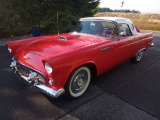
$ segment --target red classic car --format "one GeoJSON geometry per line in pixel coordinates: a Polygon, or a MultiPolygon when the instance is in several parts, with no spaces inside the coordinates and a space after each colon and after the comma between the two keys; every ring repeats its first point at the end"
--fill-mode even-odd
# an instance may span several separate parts
{"type": "Polygon", "coordinates": [[[130,59],[132,63],[139,62],[141,59],[144,51],[149,47],[155,45],[152,43],[153,37],[151,33],[140,33],[139,29],[128,19],[124,18],[112,17],[90,17],[88,18],[82,18],[79,20],[79,24],[77,32],[45,36],[36,37],[20,40],[7,42],[6,44],[8,47],[9,52],[13,55],[13,58],[10,67],[12,67],[20,78],[25,82],[29,84],[38,90],[52,97],[57,97],[65,93],[66,97],[71,98],[75,98],[79,97],[84,94],[88,87],[92,78],[98,76],[112,68],[128,59],[130,59]]]}

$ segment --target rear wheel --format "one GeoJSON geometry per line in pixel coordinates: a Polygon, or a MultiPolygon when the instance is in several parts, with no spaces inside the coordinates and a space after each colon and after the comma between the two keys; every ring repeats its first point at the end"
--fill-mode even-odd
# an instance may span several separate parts
{"type": "Polygon", "coordinates": [[[83,67],[80,67],[75,70],[74,71],[70,76],[65,86],[65,90],[66,90],[65,96],[69,99],[77,98],[84,94],[88,87],[90,83],[91,79],[91,72],[89,68],[85,66],[81,66],[83,67]]]}
{"type": "Polygon", "coordinates": [[[136,57],[131,58],[131,62],[133,63],[137,63],[138,62],[142,59],[143,53],[145,51],[142,50],[138,52],[135,56],[136,57]]]}

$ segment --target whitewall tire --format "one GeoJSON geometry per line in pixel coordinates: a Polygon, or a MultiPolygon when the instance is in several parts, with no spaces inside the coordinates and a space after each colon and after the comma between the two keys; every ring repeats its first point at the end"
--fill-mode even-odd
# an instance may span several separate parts
{"type": "Polygon", "coordinates": [[[84,94],[88,87],[90,83],[91,79],[91,72],[89,68],[85,66],[81,66],[83,67],[80,67],[73,71],[68,80],[65,86],[66,93],[65,93],[67,98],[75,98],[79,97],[84,94]]]}

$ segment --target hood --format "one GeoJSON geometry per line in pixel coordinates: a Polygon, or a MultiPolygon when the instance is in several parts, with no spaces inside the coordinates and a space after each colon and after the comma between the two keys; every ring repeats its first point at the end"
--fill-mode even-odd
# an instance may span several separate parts
{"type": "Polygon", "coordinates": [[[35,38],[35,40],[31,41],[30,41],[24,45],[23,45],[22,49],[24,50],[24,54],[30,52],[43,57],[51,57],[58,54],[62,54],[70,51],[74,49],[77,49],[83,46],[85,46],[96,43],[96,42],[100,41],[100,39],[94,36],[89,35],[75,34],[67,33],[69,34],[61,34],[58,38],[58,35],[46,36],[35,38]]]}

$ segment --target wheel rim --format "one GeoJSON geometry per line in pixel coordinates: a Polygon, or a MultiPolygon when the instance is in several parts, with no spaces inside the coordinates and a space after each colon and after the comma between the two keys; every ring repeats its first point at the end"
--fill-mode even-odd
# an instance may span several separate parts
{"type": "Polygon", "coordinates": [[[136,58],[137,61],[140,61],[143,55],[143,51],[141,51],[137,53],[136,58]]]}
{"type": "Polygon", "coordinates": [[[70,94],[74,97],[78,97],[82,95],[86,90],[87,89],[90,82],[91,74],[90,75],[90,71],[87,67],[83,67],[79,69],[74,73],[74,74],[71,79],[70,85],[69,90],[70,88],[70,94]]]}

